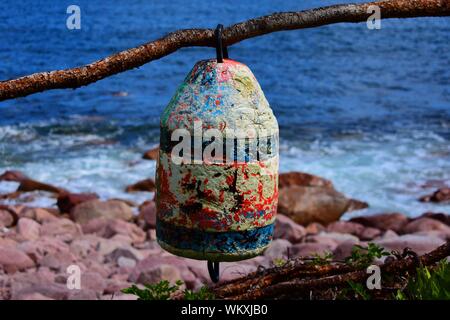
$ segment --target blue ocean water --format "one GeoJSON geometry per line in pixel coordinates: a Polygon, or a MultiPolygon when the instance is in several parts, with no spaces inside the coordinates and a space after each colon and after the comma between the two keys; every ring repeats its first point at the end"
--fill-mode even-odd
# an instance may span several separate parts
{"type": "MultiPolygon", "coordinates": [[[[436,189],[421,187],[428,180],[450,181],[450,17],[382,20],[381,30],[369,30],[365,24],[339,24],[310,29],[276,33],[244,41],[229,48],[230,57],[248,65],[259,81],[279,121],[281,149],[281,171],[301,170],[331,179],[339,191],[370,203],[370,212],[399,211],[414,216],[430,210],[450,213],[450,206],[419,203],[417,198],[436,189]]],[[[141,202],[151,196],[147,193],[129,195],[122,191],[126,185],[154,174],[155,162],[140,160],[142,152],[157,144],[159,137],[159,115],[183,79],[197,60],[214,57],[215,53],[212,48],[186,48],[152,63],[76,90],[56,90],[0,103],[0,170],[18,169],[37,179],[63,186],[74,191],[95,191],[105,198],[120,197],[141,202]]],[[[179,28],[214,27],[218,22],[227,25],[279,11],[293,11],[339,3],[335,0],[321,1],[185,1],[87,1],[19,1],[5,0],[0,3],[0,80],[9,79],[36,72],[75,67],[158,38],[179,28]],[[81,9],[81,30],[66,29],[67,7],[76,3],[81,9]]],[[[0,183],[0,193],[14,189],[14,183],[0,183]]],[[[54,199],[40,199],[36,205],[53,205],[54,199]]]]}

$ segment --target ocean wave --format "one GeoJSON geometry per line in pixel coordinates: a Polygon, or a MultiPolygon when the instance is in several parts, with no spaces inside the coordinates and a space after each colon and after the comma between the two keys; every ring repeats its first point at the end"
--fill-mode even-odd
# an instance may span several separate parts
{"type": "Polygon", "coordinates": [[[421,187],[429,180],[436,179],[450,185],[450,153],[448,141],[438,134],[430,132],[413,131],[405,134],[367,134],[361,139],[327,140],[318,139],[309,144],[299,144],[291,145],[288,141],[283,142],[280,149],[281,157],[280,170],[285,171],[298,170],[315,174],[330,179],[340,191],[349,196],[368,202],[371,207],[367,212],[384,211],[398,211],[403,212],[411,216],[415,216],[427,211],[436,211],[450,212],[450,206],[417,202],[418,197],[434,191],[434,189],[421,187]]]}
{"type": "Polygon", "coordinates": [[[0,143],[17,142],[28,142],[33,140],[37,138],[38,134],[34,128],[27,125],[19,125],[15,126],[11,125],[7,125],[5,126],[0,126],[0,143]]]}

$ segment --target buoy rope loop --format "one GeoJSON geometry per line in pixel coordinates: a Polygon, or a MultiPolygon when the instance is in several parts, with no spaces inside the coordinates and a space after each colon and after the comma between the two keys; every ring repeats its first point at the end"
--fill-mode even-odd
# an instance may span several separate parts
{"type": "Polygon", "coordinates": [[[223,63],[223,58],[228,59],[228,52],[227,48],[223,43],[222,35],[223,33],[223,26],[222,24],[218,24],[215,30],[216,44],[216,48],[217,62],[219,63],[223,63]]]}

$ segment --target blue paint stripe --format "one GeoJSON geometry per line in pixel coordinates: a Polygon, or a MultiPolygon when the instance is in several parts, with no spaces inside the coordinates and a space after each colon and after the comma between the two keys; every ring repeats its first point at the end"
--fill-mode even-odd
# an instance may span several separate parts
{"type": "Polygon", "coordinates": [[[236,254],[243,253],[267,246],[271,241],[273,237],[274,223],[263,227],[243,231],[223,232],[207,232],[197,229],[192,229],[171,225],[158,219],[156,227],[156,234],[158,239],[171,246],[183,250],[191,250],[203,253],[219,253],[236,254]]]}
{"type": "MultiPolygon", "coordinates": [[[[250,151],[249,141],[243,141],[239,142],[235,138],[231,150],[234,151],[234,155],[230,155],[230,159],[227,159],[227,146],[226,137],[223,137],[223,148],[222,152],[223,156],[223,162],[227,163],[239,160],[238,159],[238,153],[240,159],[247,163],[251,162],[264,161],[271,159],[278,156],[279,142],[278,132],[268,137],[263,137],[264,142],[260,142],[260,137],[256,138],[255,146],[253,146],[254,150],[250,151]]],[[[172,148],[180,143],[179,141],[171,141],[172,132],[165,127],[161,127],[160,136],[160,147],[161,151],[169,154],[172,152],[172,148]]],[[[194,136],[191,136],[191,159],[194,159],[194,136]]],[[[209,140],[207,141],[203,141],[202,150],[203,150],[212,142],[209,140]]]]}

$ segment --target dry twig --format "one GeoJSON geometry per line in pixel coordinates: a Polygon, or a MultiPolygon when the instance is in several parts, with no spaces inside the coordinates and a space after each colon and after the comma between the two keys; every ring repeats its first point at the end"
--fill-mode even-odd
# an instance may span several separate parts
{"type": "MultiPolygon", "coordinates": [[[[294,297],[302,297],[309,294],[311,290],[325,290],[333,288],[347,286],[349,281],[358,282],[364,282],[368,276],[365,270],[345,269],[344,267],[340,267],[335,270],[336,266],[331,265],[327,268],[318,266],[316,270],[322,270],[323,273],[317,272],[302,273],[301,268],[296,269],[291,266],[287,265],[280,268],[268,271],[271,276],[258,276],[254,274],[255,279],[252,279],[248,276],[243,279],[238,279],[231,283],[227,283],[216,287],[212,290],[219,298],[234,299],[239,300],[276,298],[285,296],[294,297]],[[295,276],[289,275],[290,272],[294,272],[295,276]],[[298,278],[306,275],[308,278],[298,278]]],[[[450,240],[446,243],[429,253],[418,258],[412,257],[396,260],[388,262],[381,266],[381,270],[383,274],[398,275],[414,269],[419,263],[425,266],[432,265],[450,255],[450,240]]]]}

